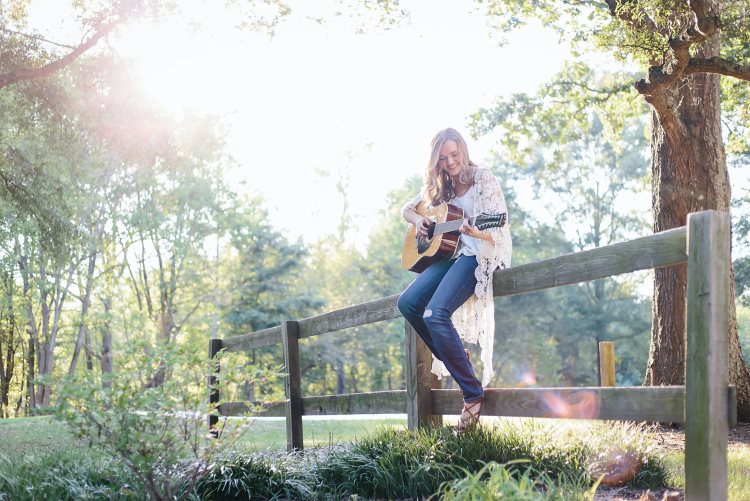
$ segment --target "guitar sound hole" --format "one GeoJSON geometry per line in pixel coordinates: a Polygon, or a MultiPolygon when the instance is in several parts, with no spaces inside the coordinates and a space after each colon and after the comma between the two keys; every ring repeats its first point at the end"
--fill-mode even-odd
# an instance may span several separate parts
{"type": "Polygon", "coordinates": [[[420,255],[421,254],[428,250],[431,244],[432,239],[431,238],[421,237],[417,237],[417,251],[420,255]]]}

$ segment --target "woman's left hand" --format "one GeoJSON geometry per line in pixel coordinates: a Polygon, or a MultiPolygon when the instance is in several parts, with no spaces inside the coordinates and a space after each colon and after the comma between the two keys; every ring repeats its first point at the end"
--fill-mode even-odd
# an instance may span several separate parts
{"type": "Polygon", "coordinates": [[[475,228],[476,227],[468,225],[468,219],[464,219],[462,226],[459,228],[459,232],[475,238],[482,238],[482,232],[475,228]]]}

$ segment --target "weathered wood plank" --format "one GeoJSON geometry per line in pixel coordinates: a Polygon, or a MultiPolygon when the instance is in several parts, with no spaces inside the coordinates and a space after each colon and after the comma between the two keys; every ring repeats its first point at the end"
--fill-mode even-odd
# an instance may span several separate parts
{"type": "MultiPolygon", "coordinates": [[[[494,296],[502,296],[515,294],[602,278],[638,270],[677,264],[686,260],[684,243],[686,230],[682,227],[629,241],[536,262],[495,272],[493,279],[494,296]]],[[[299,320],[299,335],[300,339],[400,317],[396,304],[398,294],[299,320]]],[[[229,351],[239,351],[281,343],[280,326],[252,333],[231,337],[224,340],[224,347],[229,351]]]]}
{"type": "Polygon", "coordinates": [[[300,338],[305,338],[380,321],[388,320],[400,317],[401,315],[396,305],[398,294],[386,297],[311,317],[299,321],[300,331],[300,338]]]}
{"type": "MultiPolygon", "coordinates": [[[[522,388],[518,389],[486,388],[482,415],[491,416],[501,416],[619,420],[667,422],[684,422],[685,386],[662,386],[660,387],[614,387],[608,388],[592,387],[570,388],[522,388]]],[[[462,408],[462,399],[458,390],[433,390],[433,413],[458,415],[462,408]]],[[[723,414],[728,415],[730,411],[725,404],[723,414]]],[[[724,396],[732,390],[724,388],[724,396]]]]}
{"type": "Polygon", "coordinates": [[[685,243],[686,231],[684,227],[674,229],[619,243],[496,271],[493,277],[494,296],[505,296],[598,279],[644,269],[654,268],[672,265],[686,261],[685,243]]]}
{"type": "Polygon", "coordinates": [[[363,393],[303,397],[303,415],[340,415],[363,414],[406,413],[406,390],[394,390],[363,393]]]}
{"type": "Polygon", "coordinates": [[[285,321],[281,323],[282,337],[282,342],[284,349],[285,369],[287,373],[285,380],[285,392],[287,399],[286,410],[287,450],[302,450],[303,446],[301,376],[298,337],[298,324],[294,321],[285,321]]]}
{"type": "MultiPolygon", "coordinates": [[[[684,422],[684,418],[679,417],[680,408],[684,408],[685,391],[683,386],[667,387],[573,388],[494,389],[486,388],[486,405],[481,414],[486,415],[529,417],[559,417],[576,412],[585,416],[586,407],[581,404],[590,400],[591,396],[571,395],[576,392],[596,390],[594,394],[603,402],[608,415],[600,414],[596,419],[616,419],[642,421],[684,422]],[[651,412],[664,404],[667,415],[655,418],[637,417],[641,409],[651,412]],[[620,400],[626,400],[634,395],[639,402],[631,404],[624,414],[618,411],[620,400]],[[573,402],[567,412],[561,403],[573,402]],[[544,397],[544,393],[551,393],[553,397],[544,397]]],[[[337,415],[336,409],[348,411],[341,414],[406,413],[407,390],[389,391],[344,395],[302,397],[303,415],[337,415]]],[[[230,402],[219,405],[219,415],[224,416],[247,416],[256,412],[258,416],[285,417],[286,401],[274,402],[253,402],[251,407],[245,402],[230,402]]],[[[458,390],[432,390],[433,412],[443,414],[459,414],[462,406],[462,400],[458,390]]],[[[727,388],[728,402],[727,416],[730,422],[736,423],[736,388],[731,386],[727,388]]]]}
{"type": "Polygon", "coordinates": [[[728,377],[727,360],[730,257],[729,251],[730,237],[729,213],[714,211],[707,211],[688,215],[688,248],[687,323],[686,397],[685,458],[686,500],[725,500],[728,493],[727,461],[728,415],[724,410],[728,404],[728,394],[721,389],[727,387],[728,377]]]}
{"type": "Polygon", "coordinates": [[[255,332],[227,338],[223,340],[223,347],[226,351],[233,352],[238,352],[282,343],[281,325],[255,332]]]}
{"type": "MultiPolygon", "coordinates": [[[[406,390],[392,390],[375,392],[340,395],[311,396],[302,398],[302,416],[315,415],[338,415],[395,413],[402,414],[406,412],[406,390]]],[[[286,401],[280,402],[251,402],[230,402],[222,404],[219,408],[220,416],[243,416],[254,415],[266,417],[285,417],[286,401]]]]}
{"type": "Polygon", "coordinates": [[[612,387],[616,386],[615,358],[614,347],[614,342],[608,341],[601,341],[599,344],[599,368],[600,380],[599,385],[603,387],[612,387]]]}
{"type": "Polygon", "coordinates": [[[442,417],[438,415],[433,415],[431,393],[432,387],[439,387],[439,383],[431,371],[432,361],[432,355],[428,348],[410,324],[405,320],[405,356],[406,402],[407,424],[408,429],[413,430],[429,424],[438,425],[442,423],[442,417]]]}
{"type": "Polygon", "coordinates": [[[285,417],[287,401],[269,402],[251,402],[237,401],[235,402],[225,402],[219,406],[219,414],[222,416],[239,416],[252,417],[256,416],[267,417],[285,417]]]}

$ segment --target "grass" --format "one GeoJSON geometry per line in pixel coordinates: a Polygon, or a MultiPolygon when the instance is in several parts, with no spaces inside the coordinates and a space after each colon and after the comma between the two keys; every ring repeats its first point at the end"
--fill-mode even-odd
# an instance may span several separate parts
{"type": "MultiPolygon", "coordinates": [[[[738,445],[730,446],[728,450],[728,501],[746,501],[750,499],[750,445],[738,445]]],[[[661,455],[666,468],[670,485],[683,490],[685,486],[684,465],[684,453],[677,451],[670,451],[661,455]]]]}
{"type": "Polygon", "coordinates": [[[267,499],[302,498],[347,499],[353,496],[359,499],[405,499],[426,498],[439,492],[439,498],[466,499],[493,499],[491,492],[504,492],[510,499],[587,500],[592,498],[596,482],[588,470],[593,458],[612,450],[634,450],[643,453],[646,465],[633,484],[644,487],[662,487],[667,478],[667,471],[661,461],[648,451],[648,435],[640,427],[612,426],[606,423],[578,423],[535,420],[498,420],[495,426],[486,426],[461,436],[444,427],[408,432],[390,427],[380,427],[347,443],[316,450],[311,454],[290,455],[275,453],[237,455],[217,465],[201,485],[201,494],[226,499],[246,499],[254,492],[267,499]]]}
{"type": "MultiPolygon", "coordinates": [[[[350,420],[332,420],[308,419],[303,417],[303,438],[305,448],[324,447],[349,442],[378,427],[384,427],[398,429],[404,429],[406,425],[406,418],[393,418],[350,420]]],[[[248,431],[242,435],[236,447],[244,451],[263,450],[286,450],[286,427],[284,419],[255,419],[252,423],[248,431]]]]}
{"type": "MultiPolygon", "coordinates": [[[[647,466],[635,483],[642,488],[684,488],[684,454],[678,451],[662,452],[657,457],[650,448],[648,432],[596,422],[541,420],[488,420],[489,425],[467,436],[458,437],[445,428],[406,433],[404,419],[341,420],[304,419],[305,454],[287,454],[284,420],[256,420],[235,448],[234,456],[227,458],[202,486],[204,494],[222,489],[226,499],[247,499],[247,492],[263,493],[266,499],[301,498],[413,498],[440,493],[440,499],[488,499],[488,492],[503,492],[514,499],[589,499],[594,480],[587,466],[595,455],[627,443],[647,452],[647,466]]],[[[127,469],[72,437],[63,425],[50,416],[5,420],[0,420],[0,499],[142,499],[142,490],[127,469]]],[[[750,446],[742,445],[729,448],[729,500],[750,500],[750,446]]]]}
{"type": "Polygon", "coordinates": [[[39,455],[64,450],[74,450],[85,446],[69,433],[65,426],[50,416],[40,416],[27,418],[0,419],[0,453],[10,458],[22,457],[30,454],[39,455]]]}

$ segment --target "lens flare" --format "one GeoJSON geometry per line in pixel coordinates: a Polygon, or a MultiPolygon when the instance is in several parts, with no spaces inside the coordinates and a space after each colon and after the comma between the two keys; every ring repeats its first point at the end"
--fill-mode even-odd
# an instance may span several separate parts
{"type": "Polygon", "coordinates": [[[609,487],[614,487],[621,486],[631,481],[641,469],[643,465],[641,457],[637,452],[631,451],[625,451],[620,449],[614,448],[599,454],[590,464],[588,469],[589,473],[593,479],[597,480],[601,477],[601,485],[609,487]]]}
{"type": "Polygon", "coordinates": [[[523,387],[534,386],[537,384],[537,378],[535,373],[531,370],[527,370],[522,372],[519,378],[519,386],[523,387]]]}
{"type": "Polygon", "coordinates": [[[548,412],[548,417],[564,418],[571,419],[594,419],[598,417],[600,408],[600,400],[598,396],[595,392],[586,390],[564,394],[554,391],[546,392],[542,398],[548,412]]]}

